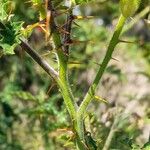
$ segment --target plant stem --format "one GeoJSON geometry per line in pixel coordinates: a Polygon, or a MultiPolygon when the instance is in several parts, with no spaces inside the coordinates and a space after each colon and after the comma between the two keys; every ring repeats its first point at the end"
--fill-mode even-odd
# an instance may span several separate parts
{"type": "Polygon", "coordinates": [[[66,107],[73,122],[73,124],[76,117],[76,111],[77,105],[73,96],[68,79],[68,56],[63,50],[62,46],[62,42],[60,34],[58,30],[57,25],[55,21],[55,9],[53,7],[51,0],[48,0],[48,6],[47,10],[51,12],[50,29],[52,33],[52,35],[53,41],[55,45],[56,51],[58,58],[58,63],[59,75],[59,79],[56,81],[59,87],[65,103],[66,107]]]}
{"type": "Polygon", "coordinates": [[[83,117],[87,107],[92,100],[95,94],[95,91],[104,72],[109,62],[112,58],[112,54],[114,50],[114,49],[118,43],[120,34],[121,34],[121,32],[126,20],[126,18],[121,15],[119,19],[118,24],[117,24],[113,35],[111,39],[106,53],[102,63],[100,67],[92,84],[89,89],[80,106],[78,110],[77,117],[77,130],[79,131],[77,131],[81,140],[85,139],[84,138],[83,121],[83,117]]]}
{"type": "Polygon", "coordinates": [[[110,145],[113,138],[117,129],[117,125],[120,118],[118,114],[115,118],[115,119],[111,127],[110,131],[106,140],[104,146],[102,150],[109,150],[110,145]]]}
{"type": "Polygon", "coordinates": [[[60,90],[62,95],[67,109],[73,122],[75,121],[76,115],[76,110],[77,106],[75,102],[74,103],[74,98],[72,94],[71,89],[69,87],[68,82],[65,81],[67,80],[63,80],[59,79],[57,82],[60,88],[60,90]]]}

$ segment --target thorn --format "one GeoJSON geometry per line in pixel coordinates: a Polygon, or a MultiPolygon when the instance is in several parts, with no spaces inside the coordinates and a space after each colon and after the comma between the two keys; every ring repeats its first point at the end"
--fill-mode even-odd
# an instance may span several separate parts
{"type": "Polygon", "coordinates": [[[129,18],[133,21],[134,21],[136,20],[132,17],[129,18]]]}
{"type": "Polygon", "coordinates": [[[119,60],[115,58],[111,57],[111,59],[112,59],[119,62],[119,60]]]}
{"type": "Polygon", "coordinates": [[[59,31],[60,32],[65,34],[69,34],[67,35],[71,34],[63,29],[61,28],[63,27],[57,27],[59,31]]]}
{"type": "Polygon", "coordinates": [[[67,63],[72,64],[85,64],[82,62],[74,61],[70,61],[67,63]]]}
{"type": "Polygon", "coordinates": [[[93,19],[95,17],[93,16],[74,16],[76,15],[72,16],[75,18],[73,19],[79,19],[77,20],[82,19],[93,19]]]}
{"type": "Polygon", "coordinates": [[[70,15],[68,20],[60,27],[63,28],[75,19],[74,18],[72,15],[70,15]]]}
{"type": "Polygon", "coordinates": [[[63,14],[67,14],[69,10],[68,8],[67,10],[60,12],[56,12],[56,17],[59,16],[61,16],[63,14]]]}
{"type": "Polygon", "coordinates": [[[95,95],[94,97],[96,101],[97,100],[105,103],[107,103],[109,102],[105,99],[99,96],[95,95]]]}
{"type": "Polygon", "coordinates": [[[129,43],[134,44],[139,41],[131,41],[119,40],[119,42],[125,43],[129,43]]]}
{"type": "Polygon", "coordinates": [[[51,53],[49,52],[51,51],[47,52],[41,55],[43,57],[47,56],[51,53]]]}
{"type": "Polygon", "coordinates": [[[88,41],[83,41],[73,40],[69,40],[71,41],[67,41],[67,42],[63,44],[66,45],[77,44],[91,42],[87,40],[88,41]]]}
{"type": "Polygon", "coordinates": [[[57,84],[53,82],[52,85],[50,85],[46,94],[49,95],[50,95],[50,93],[52,89],[52,88],[57,84]]]}
{"type": "Polygon", "coordinates": [[[80,27],[82,26],[78,25],[74,20],[73,22],[76,26],[80,27]]]}
{"type": "Polygon", "coordinates": [[[101,64],[96,62],[92,62],[95,64],[99,66],[103,65],[101,64]]]}

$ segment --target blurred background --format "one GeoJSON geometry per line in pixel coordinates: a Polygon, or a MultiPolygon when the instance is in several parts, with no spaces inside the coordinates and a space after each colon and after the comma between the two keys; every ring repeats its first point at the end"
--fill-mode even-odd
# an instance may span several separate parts
{"type": "MultiPolygon", "coordinates": [[[[150,26],[146,20],[150,19],[149,10],[149,2],[147,1],[143,2],[135,17],[128,19],[121,37],[121,41],[130,41],[131,43],[122,42],[117,45],[112,59],[103,77],[96,94],[107,102],[96,100],[91,103],[88,108],[89,118],[86,120],[91,123],[86,127],[97,142],[98,148],[101,150],[109,133],[114,120],[118,120],[115,125],[116,131],[112,139],[110,149],[129,150],[134,147],[141,147],[149,140],[150,126],[150,26]]],[[[60,93],[55,84],[39,66],[18,46],[15,51],[15,55],[1,57],[0,62],[0,150],[70,150],[75,149],[71,141],[73,137],[70,127],[70,121],[67,113],[60,93]]],[[[76,20],[72,28],[72,39],[79,41],[70,46],[69,75],[70,83],[77,102],[80,104],[95,76],[97,70],[104,56],[110,39],[112,35],[119,16],[120,12],[117,0],[99,0],[99,1],[87,3],[77,6],[73,10],[73,14],[81,16],[93,16],[93,17],[76,20]]],[[[24,26],[38,22],[38,10],[25,0],[13,0],[13,7],[16,20],[25,22],[24,26]]],[[[36,49],[38,53],[55,67],[57,67],[54,54],[50,45],[46,45],[44,35],[39,28],[35,28],[29,39],[30,44],[36,49]]],[[[56,18],[60,24],[66,14],[62,14],[56,18]]],[[[60,5],[68,4],[63,2],[60,5]]]]}

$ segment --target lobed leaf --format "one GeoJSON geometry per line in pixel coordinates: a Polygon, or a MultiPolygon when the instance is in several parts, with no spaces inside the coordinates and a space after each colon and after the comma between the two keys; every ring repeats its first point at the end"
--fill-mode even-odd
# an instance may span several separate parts
{"type": "Polygon", "coordinates": [[[2,49],[2,53],[5,55],[10,54],[14,54],[14,50],[17,45],[20,44],[20,40],[19,39],[21,35],[21,30],[23,23],[24,22],[17,22],[7,21],[6,24],[4,20],[3,23],[1,20],[0,25],[0,46],[2,49]]]}

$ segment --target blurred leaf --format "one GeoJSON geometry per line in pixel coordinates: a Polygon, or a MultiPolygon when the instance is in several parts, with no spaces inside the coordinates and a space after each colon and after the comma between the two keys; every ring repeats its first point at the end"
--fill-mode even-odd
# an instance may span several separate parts
{"type": "Polygon", "coordinates": [[[85,135],[86,143],[89,149],[92,150],[97,150],[97,147],[96,142],[92,137],[90,132],[87,132],[85,135]]]}
{"type": "Polygon", "coordinates": [[[0,101],[7,103],[10,103],[13,98],[12,94],[10,93],[17,91],[18,89],[18,87],[14,84],[11,82],[9,82],[4,88],[1,92],[0,90],[0,101]]]}
{"type": "Polygon", "coordinates": [[[146,143],[144,145],[142,149],[143,150],[150,150],[150,138],[149,141],[146,143]]]}
{"type": "Polygon", "coordinates": [[[60,5],[63,4],[64,1],[62,0],[52,0],[54,7],[62,6],[60,5]]]}
{"type": "Polygon", "coordinates": [[[10,1],[2,0],[0,0],[0,9],[1,7],[0,16],[0,20],[4,20],[8,17],[7,10],[8,7],[7,7],[10,1]]]}
{"type": "Polygon", "coordinates": [[[95,100],[100,101],[98,102],[103,102],[108,103],[108,101],[99,96],[94,96],[95,100]]]}
{"type": "Polygon", "coordinates": [[[80,4],[85,3],[92,1],[93,0],[75,0],[76,4],[80,4]]]}
{"type": "Polygon", "coordinates": [[[11,96],[14,96],[23,100],[33,101],[37,101],[37,98],[30,93],[28,92],[21,91],[18,91],[10,93],[13,95],[11,96]]]}

